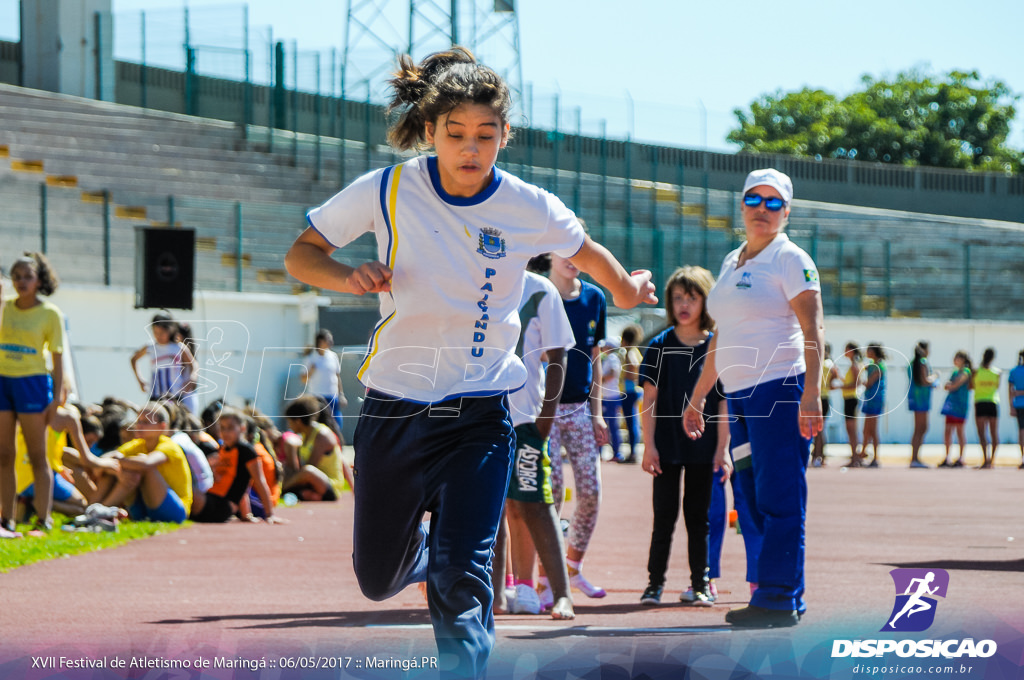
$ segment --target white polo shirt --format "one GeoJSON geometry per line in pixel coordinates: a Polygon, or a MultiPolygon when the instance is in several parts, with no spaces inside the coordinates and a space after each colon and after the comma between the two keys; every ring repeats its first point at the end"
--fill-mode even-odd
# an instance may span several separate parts
{"type": "Polygon", "coordinates": [[[780,233],[763,251],[739,268],[737,264],[742,247],[728,254],[724,261],[717,281],[707,299],[708,312],[716,322],[718,337],[715,362],[724,390],[728,393],[751,387],[757,384],[805,372],[804,335],[790,303],[793,298],[807,290],[821,291],[817,268],[808,254],[790,241],[786,233],[780,233]]]}
{"type": "Polygon", "coordinates": [[[527,381],[524,388],[510,394],[510,410],[514,426],[535,422],[541,411],[546,389],[546,373],[541,356],[549,349],[569,349],[575,345],[575,339],[560,295],[554,284],[544,277],[527,271],[520,311],[522,330],[517,352],[522,358],[527,370],[527,381]]]}
{"type": "Polygon", "coordinates": [[[367,387],[410,401],[431,403],[460,396],[491,395],[522,388],[528,374],[514,351],[520,332],[518,308],[522,296],[525,265],[531,257],[550,251],[569,258],[580,250],[586,236],[575,215],[557,197],[496,168],[492,182],[474,197],[449,196],[440,185],[436,157],[420,156],[402,164],[368,173],[307,215],[308,223],[333,245],[340,248],[367,231],[375,232],[380,260],[394,271],[391,294],[380,294],[381,319],[371,335],[367,357],[358,371],[359,380],[367,387]]]}

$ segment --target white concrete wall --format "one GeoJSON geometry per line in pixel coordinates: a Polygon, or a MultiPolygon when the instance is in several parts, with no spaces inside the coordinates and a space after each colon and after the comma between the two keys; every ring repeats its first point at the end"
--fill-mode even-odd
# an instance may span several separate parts
{"type": "MultiPolygon", "coordinates": [[[[176,319],[190,322],[197,342],[203,394],[199,399],[201,406],[221,396],[232,405],[243,406],[248,400],[270,416],[280,415],[283,400],[301,395],[303,388],[292,366],[300,364],[302,352],[312,342],[316,320],[315,307],[318,302],[326,303],[327,299],[308,296],[227,293],[196,291],[194,311],[172,310],[176,319]]],[[[133,289],[64,285],[51,299],[66,315],[80,398],[85,401],[99,401],[109,394],[137,402],[146,399],[131,371],[130,357],[137,349],[150,342],[147,329],[155,310],[135,310],[133,289]]],[[[149,365],[144,358],[140,363],[140,372],[144,378],[149,376],[149,365]]]]}
{"type": "MultiPolygon", "coordinates": [[[[282,402],[302,394],[296,367],[301,363],[303,349],[311,344],[316,324],[315,307],[328,299],[309,296],[271,295],[196,291],[194,311],[174,313],[178,319],[190,321],[200,346],[198,357],[204,378],[202,405],[219,396],[238,406],[250,401],[269,415],[280,415],[282,402]]],[[[932,363],[944,382],[949,376],[954,352],[964,348],[977,364],[985,347],[996,348],[995,365],[1006,371],[1015,366],[1019,350],[1024,349],[1024,323],[826,317],[826,340],[832,344],[834,357],[839,358],[848,340],[863,345],[877,340],[887,348],[889,370],[888,409],[879,426],[884,443],[908,443],[914,426],[905,402],[908,383],[906,368],[917,340],[930,341],[932,363]]],[[[133,289],[65,285],[51,298],[67,316],[80,396],[85,401],[98,401],[109,394],[136,401],[144,398],[132,374],[129,359],[135,350],[150,341],[146,329],[155,310],[135,310],[133,289]]],[[[344,384],[351,403],[345,415],[356,415],[360,388],[353,373],[362,357],[362,347],[336,348],[342,355],[344,384]]],[[[1003,443],[1017,443],[1017,422],[1008,415],[1005,377],[1000,390],[1000,438],[1003,443]]],[[[927,443],[942,443],[943,418],[939,412],[945,393],[939,387],[934,394],[927,443]]],[[[846,441],[838,390],[831,395],[835,411],[826,423],[831,442],[846,441]]],[[[617,333],[631,317],[617,316],[609,321],[609,334],[617,333]]],[[[662,324],[651,309],[644,314],[644,326],[649,331],[662,324]]],[[[978,442],[972,415],[967,425],[968,440],[978,442]]],[[[149,375],[144,360],[141,373],[149,375]]],[[[346,431],[354,424],[348,417],[346,431]]]]}
{"type": "MultiPolygon", "coordinates": [[[[863,347],[872,342],[879,342],[886,348],[888,371],[887,411],[880,424],[880,435],[884,443],[909,443],[913,430],[913,420],[905,401],[908,388],[907,368],[917,341],[924,340],[930,343],[930,360],[934,369],[940,374],[940,384],[933,393],[932,406],[926,443],[942,444],[945,419],[939,412],[946,394],[942,386],[951,373],[953,354],[960,349],[966,350],[977,367],[985,348],[992,347],[997,351],[994,364],[1005,372],[1000,389],[1000,408],[999,431],[1001,442],[1017,444],[1018,438],[1016,419],[1010,417],[1007,402],[1005,374],[1016,365],[1018,354],[1024,347],[1024,323],[958,320],[882,319],[830,316],[826,314],[826,341],[831,343],[841,374],[847,367],[841,363],[842,352],[847,342],[854,342],[863,347]]],[[[646,309],[641,313],[616,313],[608,322],[608,334],[617,337],[628,323],[640,322],[648,334],[665,327],[664,310],[646,309]]],[[[846,442],[847,438],[842,413],[842,397],[837,389],[831,396],[833,414],[827,421],[827,434],[830,442],[846,442]]],[[[971,444],[978,441],[972,407],[965,431],[971,444]]]]}
{"type": "MultiPolygon", "coordinates": [[[[838,360],[847,342],[855,342],[862,346],[876,341],[886,347],[888,371],[887,406],[889,410],[880,423],[880,434],[884,443],[909,443],[913,430],[913,421],[905,402],[908,386],[907,368],[917,341],[929,341],[931,365],[940,375],[940,383],[944,384],[951,372],[955,351],[966,350],[976,368],[986,347],[993,347],[997,353],[993,365],[1002,369],[1004,374],[1001,382],[999,430],[1001,443],[1017,443],[1018,437],[1016,419],[1010,417],[1007,401],[1005,374],[1017,364],[1018,353],[1024,348],[1024,323],[962,320],[952,321],[908,319],[878,319],[826,316],[826,340],[832,344],[834,358],[838,360]]],[[[939,413],[946,393],[940,385],[933,393],[932,406],[926,443],[943,443],[944,417],[939,413]]],[[[837,390],[832,396],[833,406],[839,411],[829,421],[830,441],[845,441],[845,431],[841,414],[841,396],[837,390]]],[[[972,407],[966,428],[969,443],[978,442],[972,407]]]]}

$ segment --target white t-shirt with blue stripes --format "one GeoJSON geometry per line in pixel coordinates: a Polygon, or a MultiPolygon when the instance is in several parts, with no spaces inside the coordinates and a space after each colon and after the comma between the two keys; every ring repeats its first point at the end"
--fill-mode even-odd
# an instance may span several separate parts
{"type": "Polygon", "coordinates": [[[391,293],[379,295],[381,319],[371,335],[367,356],[357,374],[366,387],[411,401],[431,403],[460,396],[493,395],[523,387],[527,372],[514,350],[520,334],[518,309],[523,289],[525,266],[530,257],[550,251],[569,258],[580,250],[586,236],[574,213],[553,195],[495,167],[493,182],[472,198],[451,196],[442,189],[434,157],[420,156],[402,164],[367,173],[307,215],[308,223],[332,245],[340,248],[369,231],[375,232],[380,260],[394,271],[391,293]]]}

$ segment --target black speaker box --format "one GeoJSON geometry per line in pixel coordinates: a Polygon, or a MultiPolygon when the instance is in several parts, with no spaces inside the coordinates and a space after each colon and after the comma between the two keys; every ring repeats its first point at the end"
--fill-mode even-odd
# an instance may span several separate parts
{"type": "Polygon", "coordinates": [[[135,308],[159,308],[192,310],[193,304],[195,257],[195,231],[191,229],[136,227],[136,268],[135,285],[136,291],[135,308]]]}

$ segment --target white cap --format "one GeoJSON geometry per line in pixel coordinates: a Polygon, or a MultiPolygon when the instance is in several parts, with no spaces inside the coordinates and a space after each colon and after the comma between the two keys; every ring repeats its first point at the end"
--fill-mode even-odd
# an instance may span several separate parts
{"type": "Polygon", "coordinates": [[[753,171],[749,173],[744,184],[743,193],[745,194],[751,189],[758,186],[769,186],[775,188],[788,206],[791,202],[793,197],[793,187],[792,182],[787,175],[773,168],[767,168],[753,171]]]}

